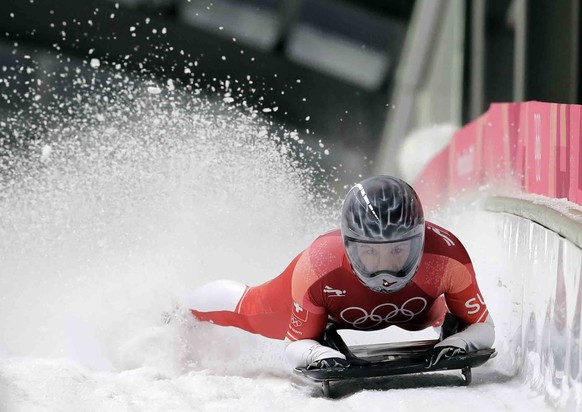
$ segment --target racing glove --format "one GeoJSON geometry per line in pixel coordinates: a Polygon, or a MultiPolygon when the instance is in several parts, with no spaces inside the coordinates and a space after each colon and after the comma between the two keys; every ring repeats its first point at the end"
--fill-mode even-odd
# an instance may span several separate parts
{"type": "Polygon", "coordinates": [[[339,368],[343,369],[349,367],[350,365],[348,361],[344,359],[340,358],[325,358],[323,359],[317,360],[309,364],[306,368],[308,370],[320,369],[339,368]]]}
{"type": "Polygon", "coordinates": [[[460,355],[467,353],[464,349],[458,347],[452,346],[441,346],[439,347],[434,347],[427,352],[424,363],[426,368],[430,368],[434,366],[443,359],[448,359],[460,355]]]}

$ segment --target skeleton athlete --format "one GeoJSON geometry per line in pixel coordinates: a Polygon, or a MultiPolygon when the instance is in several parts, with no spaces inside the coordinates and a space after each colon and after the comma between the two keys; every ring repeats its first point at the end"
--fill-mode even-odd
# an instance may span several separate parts
{"type": "Polygon", "coordinates": [[[261,285],[253,287],[226,280],[212,282],[194,291],[189,298],[190,310],[197,319],[224,326],[233,326],[271,338],[285,340],[287,358],[293,367],[323,368],[348,364],[344,354],[321,343],[327,325],[331,322],[339,329],[350,329],[366,331],[382,329],[393,325],[413,331],[441,325],[446,313],[451,312],[457,319],[460,331],[439,342],[426,356],[426,364],[433,365],[444,357],[490,348],[495,338],[494,325],[478,286],[471,261],[464,247],[452,233],[424,219],[421,203],[413,189],[402,180],[388,176],[374,176],[356,185],[349,191],[343,204],[340,229],[323,234],[295,258],[279,276],[261,285]]]}

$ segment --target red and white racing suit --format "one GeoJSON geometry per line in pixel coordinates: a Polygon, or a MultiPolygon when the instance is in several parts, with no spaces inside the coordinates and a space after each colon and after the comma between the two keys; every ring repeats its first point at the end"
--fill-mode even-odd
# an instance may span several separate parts
{"type": "Polygon", "coordinates": [[[425,242],[422,260],[415,276],[402,290],[390,293],[374,292],[362,284],[352,270],[345,254],[340,231],[335,230],[318,237],[309,247],[299,254],[279,276],[259,286],[250,287],[229,281],[212,282],[196,291],[191,298],[191,310],[197,319],[225,326],[233,326],[271,338],[288,340],[286,354],[292,366],[305,366],[315,360],[332,357],[345,357],[340,353],[317,342],[322,336],[328,322],[333,322],[340,328],[366,331],[381,329],[394,325],[409,330],[419,330],[440,324],[448,308],[460,322],[462,331],[440,342],[437,346],[457,346],[469,351],[492,347],[494,339],[494,325],[477,284],[471,261],[464,247],[452,233],[430,222],[426,222],[425,242]]]}

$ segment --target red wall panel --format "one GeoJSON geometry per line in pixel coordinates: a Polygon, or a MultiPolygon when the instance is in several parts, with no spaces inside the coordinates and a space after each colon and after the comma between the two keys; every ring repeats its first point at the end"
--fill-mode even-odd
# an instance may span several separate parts
{"type": "Polygon", "coordinates": [[[449,173],[450,189],[453,194],[477,187],[482,183],[482,153],[483,131],[487,116],[483,115],[461,129],[454,135],[449,147],[449,173]]]}
{"type": "Polygon", "coordinates": [[[550,161],[550,133],[551,113],[556,111],[556,105],[550,105],[539,102],[529,102],[525,104],[526,108],[526,116],[522,118],[522,124],[521,129],[525,134],[524,138],[526,147],[525,156],[525,188],[528,192],[545,195],[550,193],[550,178],[547,167],[550,161]]]}
{"type": "Polygon", "coordinates": [[[449,167],[448,163],[449,159],[449,150],[445,149],[435,156],[423,171],[420,178],[415,181],[413,185],[423,203],[427,209],[437,208],[447,203],[449,194],[448,180],[447,178],[449,167]]]}
{"type": "Polygon", "coordinates": [[[519,119],[520,105],[515,103],[497,103],[492,105],[487,113],[487,117],[483,131],[483,143],[482,147],[483,161],[483,176],[487,181],[496,180],[502,180],[514,175],[523,176],[523,170],[514,171],[516,158],[519,126],[519,119]]]}
{"type": "Polygon", "coordinates": [[[569,199],[575,203],[582,204],[582,136],[582,106],[578,105],[573,105],[569,107],[569,122],[570,126],[569,130],[570,150],[569,154],[570,166],[569,199]]]}
{"type": "Polygon", "coordinates": [[[428,196],[426,204],[434,200],[439,204],[466,191],[474,191],[487,182],[494,190],[503,188],[497,183],[506,183],[513,186],[517,183],[525,192],[534,193],[556,198],[567,198],[582,205],[582,105],[568,105],[533,101],[524,103],[503,103],[493,104],[486,114],[462,128],[454,135],[447,149],[434,158],[415,184],[428,196]]]}

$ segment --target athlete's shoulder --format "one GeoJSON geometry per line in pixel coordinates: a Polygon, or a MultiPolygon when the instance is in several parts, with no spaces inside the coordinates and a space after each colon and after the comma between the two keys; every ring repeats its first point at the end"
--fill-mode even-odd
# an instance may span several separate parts
{"type": "Polygon", "coordinates": [[[320,275],[330,272],[342,266],[342,262],[344,257],[344,249],[341,234],[339,228],[325,233],[316,238],[303,254],[309,261],[315,272],[320,275]]]}
{"type": "Polygon", "coordinates": [[[470,258],[465,248],[459,239],[450,231],[440,226],[428,221],[426,221],[424,253],[447,257],[458,261],[463,264],[470,263],[470,258]]]}
{"type": "Polygon", "coordinates": [[[310,300],[309,291],[320,290],[319,284],[325,280],[326,276],[337,271],[342,265],[344,254],[343,246],[339,230],[335,230],[326,233],[320,236],[311,243],[301,254],[294,268],[292,278],[292,296],[295,301],[311,310],[315,310],[315,303],[310,300]]]}

